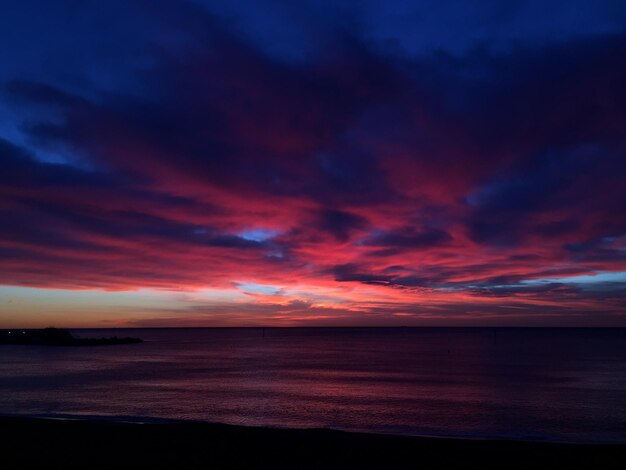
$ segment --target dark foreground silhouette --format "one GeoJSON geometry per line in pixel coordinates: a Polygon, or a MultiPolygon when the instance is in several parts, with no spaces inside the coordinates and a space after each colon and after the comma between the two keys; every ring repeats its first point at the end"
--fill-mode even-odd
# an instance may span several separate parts
{"type": "Polygon", "coordinates": [[[626,445],[595,445],[426,438],[350,433],[330,430],[296,430],[255,428],[203,423],[158,422],[147,424],[126,423],[97,420],[63,420],[5,417],[0,419],[0,465],[4,468],[107,468],[167,468],[178,469],[201,468],[353,468],[480,469],[622,469],[626,468],[626,445]]]}
{"type": "Polygon", "coordinates": [[[0,331],[0,344],[23,345],[69,346],[88,346],[111,345],[140,343],[143,341],[138,338],[120,338],[116,337],[102,338],[79,338],[75,337],[67,330],[55,328],[44,328],[46,329],[26,330],[4,330],[0,331]]]}

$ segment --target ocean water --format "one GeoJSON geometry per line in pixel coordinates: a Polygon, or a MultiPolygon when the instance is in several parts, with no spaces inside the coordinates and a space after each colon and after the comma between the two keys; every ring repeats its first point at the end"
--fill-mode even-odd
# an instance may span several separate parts
{"type": "Polygon", "coordinates": [[[179,329],[73,330],[80,337],[137,336],[146,342],[134,345],[68,348],[24,346],[0,346],[0,414],[61,414],[186,419],[259,426],[332,428],[355,431],[463,437],[626,443],[626,329],[388,328],[251,328],[247,329],[179,329]]]}

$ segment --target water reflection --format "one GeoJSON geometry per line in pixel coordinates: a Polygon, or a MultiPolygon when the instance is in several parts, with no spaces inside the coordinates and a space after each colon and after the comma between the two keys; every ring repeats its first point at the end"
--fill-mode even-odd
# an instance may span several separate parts
{"type": "MultiPolygon", "coordinates": [[[[0,413],[71,413],[196,419],[241,424],[298,427],[330,427],[352,430],[419,434],[549,438],[577,440],[626,441],[621,431],[626,423],[626,333],[618,329],[501,329],[494,335],[493,329],[267,329],[263,337],[261,329],[138,330],[113,334],[143,337],[145,344],[94,348],[3,347],[0,368],[0,413]]],[[[79,335],[108,336],[108,331],[76,331],[79,335]]]]}

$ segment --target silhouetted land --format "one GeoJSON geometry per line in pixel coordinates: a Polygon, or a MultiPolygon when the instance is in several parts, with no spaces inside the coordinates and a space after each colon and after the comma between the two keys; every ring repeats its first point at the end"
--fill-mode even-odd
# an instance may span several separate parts
{"type": "Polygon", "coordinates": [[[493,468],[506,469],[626,469],[626,445],[596,445],[426,438],[350,433],[328,430],[295,430],[255,428],[192,422],[160,422],[140,424],[95,420],[57,420],[30,418],[4,417],[0,419],[0,463],[3,468],[211,468],[372,468],[477,469],[493,468]]]}
{"type": "Polygon", "coordinates": [[[141,343],[143,341],[138,338],[120,338],[116,337],[102,338],[79,338],[75,337],[67,330],[55,328],[44,328],[46,329],[26,330],[14,329],[0,331],[0,345],[35,345],[58,346],[90,346],[111,345],[141,343]]]}

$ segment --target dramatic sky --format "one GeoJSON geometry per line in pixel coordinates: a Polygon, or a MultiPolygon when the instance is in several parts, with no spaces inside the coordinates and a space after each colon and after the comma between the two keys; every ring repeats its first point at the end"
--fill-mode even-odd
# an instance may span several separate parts
{"type": "Polygon", "coordinates": [[[25,0],[0,3],[0,326],[433,325],[626,326],[626,3],[622,0],[337,1],[25,0]]]}

